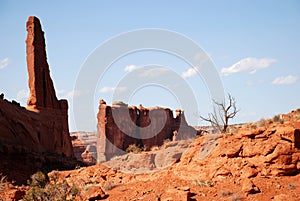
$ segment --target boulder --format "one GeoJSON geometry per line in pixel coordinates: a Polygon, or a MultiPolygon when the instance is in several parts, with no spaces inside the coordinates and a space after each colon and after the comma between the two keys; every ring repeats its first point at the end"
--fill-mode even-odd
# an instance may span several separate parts
{"type": "Polygon", "coordinates": [[[84,200],[91,201],[101,200],[106,198],[107,196],[103,190],[100,185],[93,185],[89,187],[88,187],[87,191],[83,194],[84,200]]]}

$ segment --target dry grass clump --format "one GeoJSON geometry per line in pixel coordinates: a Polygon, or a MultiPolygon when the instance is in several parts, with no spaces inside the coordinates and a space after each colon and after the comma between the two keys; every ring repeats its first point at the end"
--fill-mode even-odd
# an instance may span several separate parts
{"type": "Polygon", "coordinates": [[[300,118],[300,108],[296,110],[294,116],[294,118],[300,118]]]}
{"type": "Polygon", "coordinates": [[[259,120],[256,124],[257,128],[265,126],[267,124],[267,120],[266,119],[263,119],[259,120]]]}
{"type": "Polygon", "coordinates": [[[282,115],[275,115],[272,119],[273,122],[275,122],[283,124],[284,122],[284,118],[283,120],[282,115]]]}
{"type": "Polygon", "coordinates": [[[226,191],[222,190],[221,190],[219,194],[220,197],[224,197],[229,196],[233,194],[231,191],[227,190],[226,191]]]}
{"type": "Polygon", "coordinates": [[[234,134],[238,133],[238,131],[239,131],[241,127],[239,126],[231,125],[231,127],[230,125],[228,130],[229,132],[227,133],[234,134]]]}
{"type": "Polygon", "coordinates": [[[198,180],[194,180],[194,184],[201,187],[213,187],[213,182],[211,181],[207,181],[200,179],[196,179],[198,180]]]}
{"type": "Polygon", "coordinates": [[[156,151],[160,150],[160,147],[158,146],[152,146],[151,149],[151,151],[156,151]]]}

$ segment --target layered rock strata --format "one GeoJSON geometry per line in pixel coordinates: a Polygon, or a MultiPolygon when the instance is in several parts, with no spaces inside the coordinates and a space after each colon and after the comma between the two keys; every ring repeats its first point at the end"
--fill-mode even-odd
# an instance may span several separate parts
{"type": "Polygon", "coordinates": [[[131,145],[135,145],[145,150],[149,150],[154,146],[161,146],[165,140],[188,139],[194,137],[197,132],[194,128],[188,125],[185,119],[183,111],[179,110],[176,110],[176,118],[173,117],[173,113],[172,109],[159,107],[145,108],[141,105],[139,107],[129,106],[122,102],[116,102],[111,106],[107,105],[105,101],[100,100],[99,111],[97,116],[98,120],[97,131],[98,129],[98,137],[97,148],[98,162],[109,160],[111,158],[116,155],[122,154],[131,145]]]}
{"type": "MultiPolygon", "coordinates": [[[[14,101],[10,102],[4,99],[4,97],[0,99],[0,145],[1,169],[9,169],[9,163],[6,168],[4,160],[8,159],[12,159],[16,156],[20,155],[25,156],[31,155],[34,160],[38,158],[42,164],[44,159],[39,158],[42,155],[55,155],[63,157],[74,157],[68,125],[68,104],[67,100],[58,100],[56,96],[47,61],[45,46],[44,32],[42,31],[39,19],[31,15],[26,24],[26,28],[28,33],[26,41],[27,65],[29,78],[28,82],[30,93],[26,108],[22,107],[14,101]]],[[[33,161],[32,165],[36,165],[33,161]]]]}

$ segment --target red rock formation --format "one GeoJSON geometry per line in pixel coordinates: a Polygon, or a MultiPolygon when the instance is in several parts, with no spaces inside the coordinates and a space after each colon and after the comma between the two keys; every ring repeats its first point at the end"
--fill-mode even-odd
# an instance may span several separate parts
{"type": "Polygon", "coordinates": [[[136,132],[136,125],[132,123],[137,121],[137,107],[129,107],[123,103],[116,103],[111,106],[106,105],[105,101],[101,100],[100,102],[98,116],[97,114],[98,123],[97,127],[98,131],[97,152],[98,161],[104,161],[114,156],[114,155],[121,154],[122,150],[126,150],[127,147],[131,144],[139,144],[139,139],[127,135],[128,133],[135,134],[136,132]]]}
{"type": "Polygon", "coordinates": [[[278,123],[272,123],[256,129],[254,130],[248,127],[242,128],[235,135],[208,135],[196,140],[189,150],[181,160],[182,168],[178,171],[187,173],[191,176],[205,177],[208,179],[217,179],[221,177],[230,177],[242,179],[251,179],[258,176],[263,177],[290,175],[297,175],[300,171],[300,126],[299,121],[296,123],[292,123],[287,121],[282,124],[278,123]],[[195,156],[195,152],[200,157],[191,161],[191,156],[195,156]],[[209,141],[213,141],[208,138],[213,138],[214,143],[211,147],[209,141]],[[198,168],[197,173],[192,170],[196,167],[198,168]]]}
{"type": "MultiPolygon", "coordinates": [[[[48,154],[72,157],[74,156],[68,126],[68,104],[66,100],[57,100],[51,78],[49,72],[49,67],[47,62],[45,46],[45,41],[39,20],[36,17],[30,16],[27,22],[27,28],[28,34],[26,42],[27,61],[29,80],[30,96],[27,103],[27,109],[21,107],[17,104],[14,104],[0,98],[0,157],[2,162],[4,157],[11,155],[19,154],[28,155],[28,154],[38,156],[48,154]]],[[[2,167],[4,163],[0,163],[1,168],[10,168],[8,167],[2,167]]]]}
{"type": "Polygon", "coordinates": [[[146,150],[150,150],[151,147],[157,145],[157,146],[161,146],[166,139],[172,139],[173,134],[173,130],[172,129],[174,120],[173,117],[173,113],[169,108],[165,108],[156,107],[152,108],[144,108],[139,111],[140,112],[139,116],[139,120],[136,124],[140,127],[139,131],[142,138],[142,143],[144,147],[146,150]]]}
{"type": "MultiPolygon", "coordinates": [[[[44,33],[42,30],[41,25],[39,19],[33,16],[30,16],[26,24],[26,28],[28,33],[26,41],[26,45],[27,63],[29,79],[28,82],[30,90],[30,95],[27,102],[27,109],[38,108],[54,108],[56,109],[61,108],[56,96],[54,88],[53,83],[50,76],[49,66],[47,62],[47,59],[45,45],[44,33]]],[[[67,103],[61,103],[64,105],[67,103]]]]}
{"type": "Polygon", "coordinates": [[[97,141],[97,137],[96,132],[74,132],[70,133],[71,136],[74,153],[75,156],[77,160],[82,162],[88,165],[92,165],[96,164],[97,158],[97,147],[96,143],[97,141]]]}
{"type": "Polygon", "coordinates": [[[38,113],[29,111],[22,107],[14,105],[8,101],[0,99],[0,153],[8,153],[12,154],[17,153],[48,153],[63,154],[67,156],[73,156],[73,151],[68,130],[67,113],[63,111],[42,110],[38,113]]]}
{"type": "Polygon", "coordinates": [[[97,116],[98,120],[97,128],[98,130],[97,155],[99,162],[107,160],[116,155],[124,153],[130,144],[134,144],[149,151],[152,146],[159,146],[163,144],[166,139],[172,140],[174,131],[178,134],[177,139],[187,139],[196,136],[196,130],[188,125],[182,112],[178,110],[178,114],[176,118],[173,118],[173,112],[168,108],[152,107],[154,108],[145,108],[141,105],[137,108],[133,106],[128,107],[128,105],[121,102],[115,103],[111,106],[106,105],[105,101],[101,100],[100,101],[99,111],[97,116]]]}
{"type": "MultiPolygon", "coordinates": [[[[176,134],[173,139],[180,140],[191,138],[193,138],[196,134],[199,135],[200,135],[193,127],[189,126],[185,118],[184,111],[177,109],[176,112],[176,117],[174,121],[173,128],[174,131],[176,131],[176,134]]],[[[200,132],[201,134],[201,131],[200,132]]]]}

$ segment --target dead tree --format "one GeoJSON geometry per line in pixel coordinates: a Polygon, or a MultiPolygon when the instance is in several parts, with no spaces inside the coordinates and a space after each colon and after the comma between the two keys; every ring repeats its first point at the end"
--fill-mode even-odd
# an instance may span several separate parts
{"type": "Polygon", "coordinates": [[[220,132],[225,133],[226,133],[228,126],[229,119],[231,119],[235,117],[239,110],[236,107],[236,103],[234,98],[229,94],[228,95],[228,102],[229,100],[228,106],[226,106],[226,102],[220,103],[214,100],[213,101],[215,107],[214,108],[214,112],[209,114],[207,118],[200,116],[201,119],[207,122],[211,123],[212,126],[220,132]]]}

